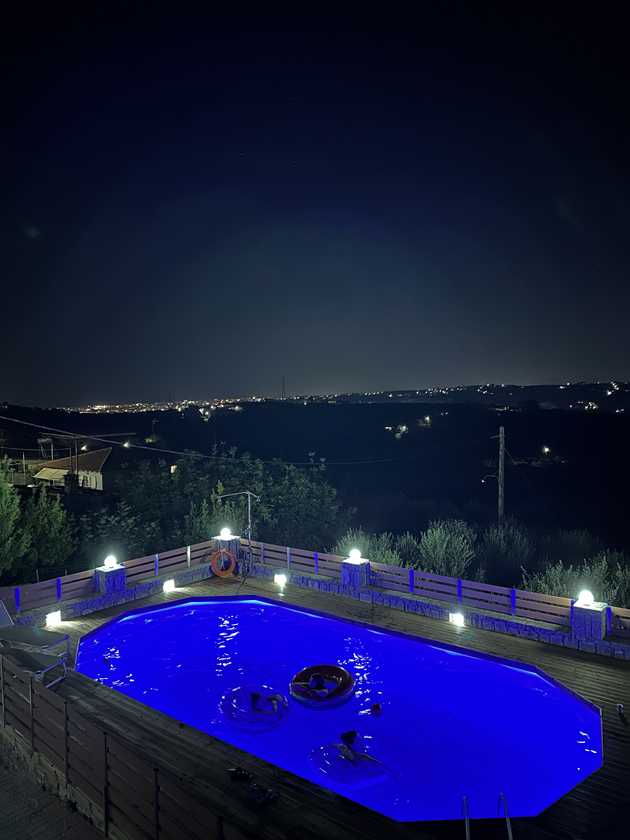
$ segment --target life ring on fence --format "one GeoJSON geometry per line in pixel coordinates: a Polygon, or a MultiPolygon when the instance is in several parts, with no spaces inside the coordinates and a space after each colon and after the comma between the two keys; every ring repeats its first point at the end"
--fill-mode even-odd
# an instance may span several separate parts
{"type": "Polygon", "coordinates": [[[290,681],[289,690],[292,697],[298,701],[314,708],[323,708],[337,705],[348,699],[354,691],[354,679],[348,670],[338,665],[326,664],[309,666],[299,671],[290,681]]]}
{"type": "Polygon", "coordinates": [[[211,554],[210,559],[210,566],[215,576],[222,577],[227,577],[233,574],[237,563],[235,555],[227,549],[221,548],[211,554]],[[227,566],[225,564],[227,560],[227,566]]]}

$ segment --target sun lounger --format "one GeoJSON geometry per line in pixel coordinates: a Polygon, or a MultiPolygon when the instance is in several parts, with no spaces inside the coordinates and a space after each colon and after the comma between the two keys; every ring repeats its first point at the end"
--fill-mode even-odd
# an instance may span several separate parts
{"type": "Polygon", "coordinates": [[[68,634],[50,631],[35,627],[14,624],[3,602],[0,601],[0,650],[4,647],[21,648],[53,653],[55,648],[63,645],[65,657],[69,658],[70,650],[69,638],[68,634]]]}

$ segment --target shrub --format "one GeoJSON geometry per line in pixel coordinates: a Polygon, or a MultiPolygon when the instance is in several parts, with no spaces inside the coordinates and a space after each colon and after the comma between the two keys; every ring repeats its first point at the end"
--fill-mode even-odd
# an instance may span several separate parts
{"type": "Polygon", "coordinates": [[[333,553],[343,556],[348,556],[351,549],[358,548],[363,556],[376,563],[392,565],[401,565],[401,559],[396,549],[393,535],[388,532],[375,535],[366,533],[362,528],[357,529],[349,529],[333,548],[333,553]]]}
{"type": "Polygon", "coordinates": [[[542,538],[540,545],[540,557],[543,565],[560,561],[565,564],[581,563],[587,558],[595,556],[601,552],[604,547],[599,539],[586,530],[567,530],[559,529],[559,530],[542,538]]]}
{"type": "Polygon", "coordinates": [[[395,546],[395,550],[400,559],[400,565],[407,567],[416,567],[419,561],[421,552],[420,539],[410,532],[406,532],[396,539],[395,546]]]}
{"type": "Polygon", "coordinates": [[[475,556],[474,545],[475,534],[462,520],[439,520],[431,523],[420,539],[420,553],[418,566],[426,571],[458,578],[464,577],[475,556]]]}
{"type": "Polygon", "coordinates": [[[534,544],[528,532],[524,528],[514,521],[509,521],[500,526],[491,526],[484,531],[479,551],[480,562],[487,574],[489,580],[494,584],[512,586],[519,580],[523,568],[530,566],[534,553],[534,544]]]}
{"type": "Polygon", "coordinates": [[[563,563],[558,561],[532,574],[523,569],[522,585],[525,589],[555,595],[575,598],[581,589],[589,589],[597,600],[602,601],[618,606],[630,606],[630,566],[623,554],[614,551],[610,552],[602,551],[594,557],[577,565],[563,563]]]}

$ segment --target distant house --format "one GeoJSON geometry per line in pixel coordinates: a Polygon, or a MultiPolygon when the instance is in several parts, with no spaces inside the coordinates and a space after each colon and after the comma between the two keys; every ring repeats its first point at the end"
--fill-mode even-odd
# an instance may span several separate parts
{"type": "Polygon", "coordinates": [[[78,487],[102,491],[103,487],[102,468],[112,452],[111,447],[78,454],[78,457],[56,459],[43,463],[38,472],[34,475],[34,479],[53,486],[64,486],[67,474],[78,473],[78,487]]]}

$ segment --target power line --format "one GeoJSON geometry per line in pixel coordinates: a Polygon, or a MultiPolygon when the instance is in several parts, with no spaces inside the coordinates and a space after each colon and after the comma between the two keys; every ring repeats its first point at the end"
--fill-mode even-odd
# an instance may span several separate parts
{"type": "MultiPolygon", "coordinates": [[[[122,442],[84,433],[77,433],[0,415],[0,420],[14,423],[36,429],[55,433],[71,437],[97,441],[112,446],[117,446],[128,450],[133,449],[144,450],[154,453],[167,454],[213,461],[220,460],[232,462],[233,457],[221,455],[207,455],[202,453],[160,448],[127,442],[122,442]]],[[[326,466],[341,466],[362,465],[384,463],[404,463],[410,459],[403,460],[390,458],[388,459],[366,459],[350,461],[324,461],[326,466]]],[[[316,466],[316,461],[287,461],[283,459],[267,460],[256,458],[260,462],[267,464],[273,464],[280,460],[284,463],[295,466],[316,466]]]]}

